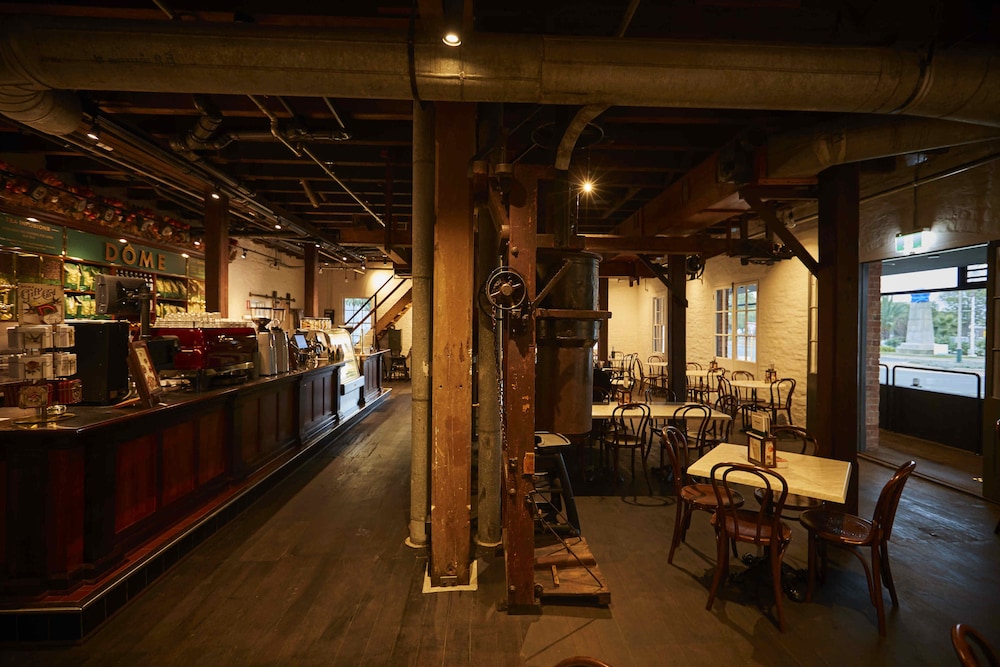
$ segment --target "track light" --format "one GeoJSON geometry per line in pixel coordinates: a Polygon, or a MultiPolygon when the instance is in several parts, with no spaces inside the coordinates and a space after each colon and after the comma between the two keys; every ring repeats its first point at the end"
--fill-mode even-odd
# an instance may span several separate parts
{"type": "Polygon", "coordinates": [[[213,200],[220,200],[221,196],[217,188],[216,187],[210,195],[213,200]]]}
{"type": "Polygon", "coordinates": [[[457,47],[462,44],[461,33],[461,29],[463,24],[464,0],[442,0],[442,13],[444,21],[443,25],[442,42],[449,47],[457,47]]]}
{"type": "Polygon", "coordinates": [[[461,38],[457,31],[451,30],[447,30],[444,34],[442,38],[442,42],[446,45],[452,47],[456,47],[461,45],[461,38]]]}
{"type": "Polygon", "coordinates": [[[86,133],[87,137],[95,142],[100,140],[100,128],[96,120],[90,125],[90,126],[86,133]]]}
{"type": "Polygon", "coordinates": [[[242,259],[246,259],[247,257],[247,250],[243,248],[241,256],[242,259]]]}

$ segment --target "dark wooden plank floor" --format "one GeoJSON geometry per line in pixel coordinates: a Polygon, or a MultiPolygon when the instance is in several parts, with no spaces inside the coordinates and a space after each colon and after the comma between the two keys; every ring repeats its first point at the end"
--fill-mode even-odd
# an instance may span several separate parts
{"type": "MultiPolygon", "coordinates": [[[[888,611],[889,637],[880,640],[859,563],[846,553],[835,553],[828,581],[813,604],[786,603],[787,632],[779,634],[770,618],[767,582],[750,578],[742,585],[726,584],[712,612],[703,609],[716,556],[706,515],[696,516],[686,545],[681,545],[672,566],[665,564],[674,513],[673,498],[625,483],[613,494],[595,494],[601,487],[580,488],[579,506],[584,532],[613,593],[610,608],[546,606],[540,615],[511,616],[496,610],[504,590],[503,558],[491,555],[479,561],[479,590],[472,592],[422,594],[427,553],[404,546],[408,514],[409,396],[406,385],[397,385],[388,403],[280,483],[271,492],[187,557],[81,646],[31,650],[5,650],[0,655],[2,665],[402,665],[549,666],[574,653],[599,656],[615,667],[677,665],[955,665],[948,633],[955,621],[971,622],[1000,647],[1000,537],[992,535],[1000,507],[917,478],[907,485],[892,544],[893,569],[900,594],[900,609],[888,611]]],[[[865,460],[861,464],[862,508],[868,513],[890,470],[865,460]]],[[[796,525],[787,561],[804,566],[805,532],[796,525]]]]}

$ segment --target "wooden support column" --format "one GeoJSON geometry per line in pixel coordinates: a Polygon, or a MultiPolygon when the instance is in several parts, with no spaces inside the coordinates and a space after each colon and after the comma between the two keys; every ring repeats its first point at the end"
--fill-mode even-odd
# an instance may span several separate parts
{"type": "Polygon", "coordinates": [[[667,276],[671,286],[668,292],[666,315],[667,319],[667,332],[666,348],[669,386],[680,402],[686,400],[687,391],[686,374],[686,310],[687,306],[686,291],[686,255],[668,255],[667,276]]]}
{"type": "MultiPolygon", "coordinates": [[[[508,611],[525,611],[537,608],[538,603],[534,591],[534,524],[529,502],[534,482],[529,473],[534,470],[535,376],[535,326],[533,317],[522,318],[517,311],[508,313],[504,382],[505,410],[501,418],[506,424],[506,441],[503,454],[504,490],[503,519],[508,611]]],[[[508,265],[523,277],[527,301],[532,299],[536,293],[535,282],[538,184],[542,170],[518,166],[515,171],[510,197],[510,232],[508,265]]]]}
{"type": "Polygon", "coordinates": [[[464,585],[470,582],[472,394],[472,312],[475,290],[473,268],[475,253],[473,227],[473,203],[467,163],[475,153],[475,104],[439,103],[436,107],[437,218],[434,244],[432,374],[431,548],[430,573],[432,586],[464,585]]]}
{"type": "Polygon", "coordinates": [[[831,457],[852,462],[851,481],[845,506],[850,513],[858,511],[858,485],[857,452],[861,435],[859,415],[861,409],[859,391],[862,380],[860,361],[859,222],[859,178],[857,165],[840,165],[819,173],[819,190],[817,303],[818,341],[816,398],[820,407],[817,413],[815,436],[829,448],[831,457]]]}
{"type": "Polygon", "coordinates": [[[228,308],[229,228],[229,196],[219,193],[219,199],[212,199],[213,190],[206,190],[204,198],[205,206],[205,230],[204,243],[206,283],[206,310],[210,312],[219,312],[224,318],[229,316],[228,308]]]}
{"type": "Polygon", "coordinates": [[[305,264],[304,269],[304,301],[303,305],[304,309],[303,314],[307,317],[319,317],[321,314],[319,307],[318,280],[320,264],[319,257],[319,249],[312,245],[307,245],[304,249],[305,264]]]}

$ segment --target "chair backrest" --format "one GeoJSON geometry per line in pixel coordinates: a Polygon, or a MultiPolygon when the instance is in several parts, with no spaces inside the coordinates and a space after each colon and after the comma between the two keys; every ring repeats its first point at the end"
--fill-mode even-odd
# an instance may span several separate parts
{"type": "Polygon", "coordinates": [[[907,480],[915,468],[916,462],[911,460],[900,466],[882,489],[875,508],[872,521],[881,541],[888,541],[890,538],[896,512],[900,498],[907,480]]]}
{"type": "Polygon", "coordinates": [[[689,483],[687,473],[690,461],[690,452],[684,432],[674,426],[666,426],[661,433],[661,449],[666,451],[673,474],[675,493],[679,496],[683,487],[689,483]]]}
{"type": "Polygon", "coordinates": [[[689,370],[703,370],[702,366],[699,362],[688,361],[686,364],[686,368],[689,370]]]}
{"type": "Polygon", "coordinates": [[[646,389],[644,393],[645,402],[649,404],[658,402],[669,403],[677,402],[675,392],[668,387],[659,387],[651,386],[646,389]]]}
{"type": "Polygon", "coordinates": [[[723,412],[730,416],[730,420],[713,420],[709,428],[713,440],[720,442],[729,442],[733,427],[736,415],[739,411],[740,406],[739,401],[734,394],[722,395],[721,393],[719,397],[715,402],[713,409],[719,412],[723,412]]]}
{"type": "MultiPolygon", "coordinates": [[[[765,528],[770,528],[769,535],[780,536],[781,515],[788,494],[787,483],[783,476],[776,472],[748,464],[732,462],[715,464],[711,472],[711,481],[718,503],[718,512],[728,516],[729,520],[735,525],[737,521],[737,512],[740,507],[736,500],[740,492],[734,487],[748,483],[742,475],[753,475],[761,481],[757,486],[765,490],[755,514],[755,532],[749,541],[745,532],[741,533],[741,540],[761,544],[766,542],[765,528]]],[[[715,523],[724,534],[726,530],[727,520],[719,520],[715,523]]],[[[742,516],[746,517],[752,511],[744,508],[742,516]]],[[[730,538],[737,539],[736,534],[730,538]]]]}
{"type": "Polygon", "coordinates": [[[704,447],[710,422],[711,411],[708,407],[700,404],[687,405],[675,412],[675,421],[684,425],[685,431],[695,437],[696,442],[692,442],[690,437],[687,443],[689,447],[696,448],[704,447]]]}
{"type": "Polygon", "coordinates": [[[647,363],[654,362],[661,363],[664,361],[662,355],[658,354],[652,354],[647,357],[647,363]]]}
{"type": "Polygon", "coordinates": [[[734,393],[731,381],[725,377],[724,373],[720,373],[717,378],[718,386],[718,392],[720,397],[725,396],[732,396],[734,393]]]}
{"type": "Polygon", "coordinates": [[[608,664],[600,660],[594,658],[583,656],[576,656],[564,659],[555,665],[555,667],[611,667],[608,664]]]}
{"type": "Polygon", "coordinates": [[[771,388],[772,404],[782,406],[786,408],[790,408],[793,394],[796,386],[796,380],[792,378],[783,378],[772,383],[771,388]]]}
{"type": "Polygon", "coordinates": [[[771,434],[776,437],[779,447],[784,450],[799,454],[806,454],[816,456],[824,456],[826,451],[821,448],[818,439],[804,428],[792,425],[774,425],[771,430],[771,434]]]}
{"type": "Polygon", "coordinates": [[[962,667],[979,667],[984,664],[993,667],[1000,667],[1000,659],[995,650],[985,638],[974,628],[966,624],[958,623],[951,630],[951,637],[953,646],[962,667]]]}
{"type": "Polygon", "coordinates": [[[734,370],[731,374],[731,379],[735,381],[735,380],[748,381],[753,381],[754,377],[753,373],[743,370],[734,370]]]}
{"type": "Polygon", "coordinates": [[[625,440],[619,436],[630,436],[638,440],[645,439],[650,418],[650,408],[647,404],[634,402],[615,406],[612,412],[612,423],[614,427],[616,440],[625,440]]]}

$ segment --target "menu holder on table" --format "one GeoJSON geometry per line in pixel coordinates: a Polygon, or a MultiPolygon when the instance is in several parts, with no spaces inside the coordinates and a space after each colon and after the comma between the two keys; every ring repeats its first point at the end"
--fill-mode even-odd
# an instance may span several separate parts
{"type": "Polygon", "coordinates": [[[776,453],[776,438],[770,434],[770,417],[765,413],[754,413],[751,419],[751,428],[747,431],[748,443],[748,461],[752,464],[766,468],[776,468],[778,463],[776,453]]]}
{"type": "Polygon", "coordinates": [[[140,404],[144,407],[149,408],[159,403],[163,389],[161,385],[147,345],[145,341],[132,341],[130,345],[130,350],[128,358],[128,365],[140,397],[140,404]]]}

